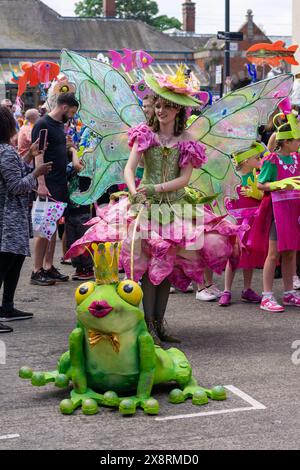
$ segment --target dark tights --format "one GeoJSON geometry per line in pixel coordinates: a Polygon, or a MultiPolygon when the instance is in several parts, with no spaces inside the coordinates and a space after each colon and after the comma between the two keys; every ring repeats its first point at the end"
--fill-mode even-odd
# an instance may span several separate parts
{"type": "Polygon", "coordinates": [[[14,297],[16,289],[19,279],[21,270],[25,259],[24,255],[13,254],[13,253],[0,252],[0,289],[4,283],[3,294],[2,309],[5,313],[9,312],[13,309],[14,305],[14,297]]]}
{"type": "Polygon", "coordinates": [[[170,282],[166,279],[158,286],[153,285],[149,279],[147,272],[142,278],[143,302],[144,311],[146,323],[157,322],[162,322],[164,317],[168,301],[170,290],[170,282]]]}

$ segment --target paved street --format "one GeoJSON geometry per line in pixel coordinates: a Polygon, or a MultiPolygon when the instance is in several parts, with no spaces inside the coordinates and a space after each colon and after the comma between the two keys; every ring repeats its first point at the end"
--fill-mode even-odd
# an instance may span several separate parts
{"type": "MultiPolygon", "coordinates": [[[[16,298],[18,307],[35,313],[33,321],[14,322],[14,334],[0,336],[0,340],[5,341],[7,352],[6,365],[0,365],[0,449],[147,449],[171,450],[198,449],[299,449],[300,417],[300,366],[292,364],[293,342],[300,339],[300,313],[292,309],[282,314],[270,314],[240,302],[241,274],[237,278],[234,291],[234,306],[223,310],[215,303],[201,303],[195,299],[193,294],[174,294],[170,296],[167,318],[171,331],[182,338],[182,349],[192,363],[195,376],[203,386],[232,385],[226,402],[211,402],[203,407],[195,407],[189,402],[173,406],[167,402],[169,386],[155,390],[154,395],[160,401],[161,411],[158,418],[145,416],[140,409],[134,417],[125,418],[107,408],[94,416],[84,416],[79,409],[73,416],[62,416],[59,411],[59,402],[68,396],[68,391],[57,389],[51,384],[43,388],[34,388],[27,382],[18,378],[18,369],[25,364],[37,370],[53,370],[58,358],[68,347],[68,336],[75,324],[74,292],[79,283],[71,282],[61,285],[45,288],[29,285],[31,261],[27,259],[16,298]],[[250,403],[240,390],[255,400],[250,403]],[[196,413],[206,413],[199,416],[182,416],[196,413]],[[175,416],[182,419],[161,419],[175,416]]],[[[260,290],[261,271],[257,271],[255,279],[255,287],[260,290]]],[[[71,274],[73,270],[67,266],[62,270],[71,274]]],[[[56,253],[60,255],[60,242],[56,253]]],[[[221,278],[216,281],[221,288],[221,278]]],[[[276,290],[280,285],[280,279],[276,284],[276,290]]]]}

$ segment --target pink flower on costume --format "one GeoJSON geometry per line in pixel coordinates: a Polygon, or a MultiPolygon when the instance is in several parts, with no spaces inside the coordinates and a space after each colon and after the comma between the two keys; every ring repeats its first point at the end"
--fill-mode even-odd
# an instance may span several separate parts
{"type": "Polygon", "coordinates": [[[181,86],[171,80],[173,78],[165,75],[155,74],[154,75],[160,87],[165,88],[176,93],[191,96],[193,96],[200,92],[199,91],[192,88],[187,84],[183,86],[181,86]]]}
{"type": "Polygon", "coordinates": [[[194,168],[199,168],[207,162],[206,149],[204,145],[199,142],[191,141],[186,142],[179,142],[178,147],[180,154],[179,166],[184,169],[191,162],[194,168]]]}
{"type": "Polygon", "coordinates": [[[144,122],[134,128],[130,129],[128,133],[128,143],[130,148],[132,148],[136,140],[138,144],[138,151],[143,152],[153,146],[159,146],[159,141],[158,143],[156,135],[144,122]]]}

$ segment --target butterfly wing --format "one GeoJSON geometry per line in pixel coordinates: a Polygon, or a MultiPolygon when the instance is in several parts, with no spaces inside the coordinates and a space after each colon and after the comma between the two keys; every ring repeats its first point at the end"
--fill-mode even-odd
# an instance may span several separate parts
{"type": "Polygon", "coordinates": [[[61,57],[61,70],[76,87],[76,96],[80,104],[79,116],[84,125],[90,129],[97,137],[98,143],[94,148],[86,150],[82,158],[85,164],[85,170],[79,175],[91,178],[91,184],[88,190],[82,193],[77,191],[71,195],[72,200],[78,204],[85,205],[95,202],[111,185],[124,182],[123,171],[130,153],[127,141],[127,134],[129,129],[145,121],[145,116],[125,78],[108,64],[92,59],[86,58],[76,53],[64,50],[61,57]]]}
{"type": "Polygon", "coordinates": [[[215,202],[215,211],[221,214],[226,214],[224,203],[224,198],[237,198],[236,188],[240,183],[240,178],[236,173],[231,160],[231,154],[250,147],[253,141],[257,140],[259,127],[268,123],[269,118],[280,102],[292,93],[293,83],[293,75],[285,74],[274,78],[258,82],[237,90],[227,95],[211,107],[205,110],[201,117],[192,123],[188,130],[193,139],[201,141],[207,149],[208,162],[200,169],[194,169],[190,185],[201,190],[206,197],[220,192],[215,202]]]}

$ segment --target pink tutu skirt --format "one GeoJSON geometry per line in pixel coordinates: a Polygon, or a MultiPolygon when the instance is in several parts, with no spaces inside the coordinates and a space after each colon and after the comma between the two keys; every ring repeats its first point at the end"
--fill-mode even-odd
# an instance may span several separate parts
{"type": "Polygon", "coordinates": [[[249,246],[249,239],[251,236],[253,225],[259,211],[260,201],[248,197],[244,197],[239,192],[239,199],[228,201],[226,205],[228,212],[236,221],[239,226],[245,227],[246,231],[240,231],[242,248],[242,251],[238,267],[238,269],[248,269],[263,268],[265,257],[258,258],[257,256],[254,256],[253,250],[249,246]]]}
{"type": "Polygon", "coordinates": [[[287,251],[296,251],[300,250],[300,191],[296,190],[282,190],[280,191],[276,191],[271,194],[272,199],[273,211],[277,231],[278,241],[278,252],[287,251]]]}
{"type": "Polygon", "coordinates": [[[201,213],[193,213],[183,219],[177,212],[177,205],[171,212],[171,222],[164,224],[164,217],[169,214],[148,216],[153,206],[147,209],[143,206],[132,207],[127,197],[123,197],[116,201],[98,210],[98,216],[89,222],[90,227],[81,239],[75,242],[67,253],[66,258],[79,256],[86,252],[86,248],[95,242],[123,242],[120,257],[120,263],[123,267],[128,278],[132,278],[137,282],[147,271],[150,281],[155,285],[159,285],[167,277],[175,287],[181,290],[186,290],[191,281],[202,284],[204,269],[208,268],[217,274],[221,274],[229,260],[234,270],[238,266],[241,252],[240,245],[240,232],[247,228],[237,226],[227,221],[222,217],[217,217],[201,205],[201,213]]]}

